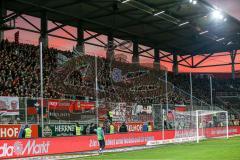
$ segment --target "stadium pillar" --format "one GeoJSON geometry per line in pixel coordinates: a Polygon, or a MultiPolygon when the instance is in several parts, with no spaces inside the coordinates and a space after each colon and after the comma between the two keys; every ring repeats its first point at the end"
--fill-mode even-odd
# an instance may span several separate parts
{"type": "Polygon", "coordinates": [[[159,70],[160,70],[160,61],[159,52],[159,48],[154,48],[154,69],[159,70]]]}
{"type": "Polygon", "coordinates": [[[173,53],[173,65],[172,70],[175,76],[176,75],[178,74],[178,57],[176,53],[173,53]]]}
{"type": "Polygon", "coordinates": [[[85,53],[84,44],[84,30],[81,24],[77,27],[77,43],[76,47],[77,51],[81,53],[85,53]]]}
{"type": "Polygon", "coordinates": [[[112,59],[114,56],[114,46],[115,48],[114,43],[114,39],[111,33],[110,35],[108,35],[107,47],[106,58],[108,59],[112,59]]]}
{"type": "Polygon", "coordinates": [[[48,36],[47,32],[48,28],[48,23],[46,11],[43,11],[41,14],[41,24],[40,39],[41,43],[42,41],[43,48],[47,48],[48,46],[48,36]]]}
{"type": "Polygon", "coordinates": [[[138,45],[138,41],[134,40],[133,43],[133,50],[132,63],[136,63],[139,64],[139,58],[138,45]]]}
{"type": "Polygon", "coordinates": [[[231,59],[232,73],[232,79],[235,79],[235,62],[236,54],[236,50],[234,50],[230,52],[231,59]]]}
{"type": "MultiPolygon", "coordinates": [[[[4,1],[6,0],[0,0],[0,27],[1,29],[3,25],[3,21],[2,21],[4,17],[6,14],[5,4],[4,1]]],[[[4,30],[1,30],[0,28],[0,41],[1,43],[3,39],[4,41],[4,30]]]]}

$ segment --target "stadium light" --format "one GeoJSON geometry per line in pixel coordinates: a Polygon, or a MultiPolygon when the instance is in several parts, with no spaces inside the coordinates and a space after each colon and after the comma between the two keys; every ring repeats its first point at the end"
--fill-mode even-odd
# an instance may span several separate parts
{"type": "Polygon", "coordinates": [[[204,31],[202,32],[198,33],[201,35],[202,35],[209,32],[210,31],[204,31]]]}
{"type": "Polygon", "coordinates": [[[126,3],[130,1],[131,0],[125,0],[120,3],[126,3]]]}
{"type": "Polygon", "coordinates": [[[215,40],[218,42],[224,40],[226,38],[221,38],[219,39],[215,40]]]}
{"type": "Polygon", "coordinates": [[[234,42],[230,41],[226,44],[229,45],[234,44],[232,43],[234,42]]]}
{"type": "Polygon", "coordinates": [[[194,5],[198,4],[197,3],[197,0],[189,0],[189,4],[190,3],[194,5]]]}
{"type": "Polygon", "coordinates": [[[195,5],[197,4],[197,1],[195,0],[191,3],[195,5]]]}
{"type": "Polygon", "coordinates": [[[180,27],[184,25],[189,24],[188,20],[187,22],[186,22],[179,24],[179,28],[180,27]]]}
{"type": "Polygon", "coordinates": [[[225,19],[222,13],[218,10],[214,10],[212,13],[212,16],[214,19],[223,20],[225,19]]]}
{"type": "Polygon", "coordinates": [[[159,11],[161,12],[154,13],[154,16],[160,15],[161,14],[165,12],[166,11],[159,11]]]}

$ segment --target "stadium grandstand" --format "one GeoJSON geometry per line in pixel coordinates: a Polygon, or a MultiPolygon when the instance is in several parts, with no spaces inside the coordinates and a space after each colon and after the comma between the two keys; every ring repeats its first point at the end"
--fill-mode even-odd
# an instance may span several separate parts
{"type": "MultiPolygon", "coordinates": [[[[240,159],[238,151],[240,130],[240,23],[238,18],[222,7],[219,3],[212,0],[90,0],[86,1],[78,0],[0,0],[0,153],[0,159],[35,157],[46,159],[91,159],[95,158],[106,159],[167,159],[172,160],[193,159],[197,156],[201,159],[240,159]],[[178,145],[159,146],[173,143],[182,143],[178,145]]],[[[229,2],[233,7],[235,2],[229,2]]]]}

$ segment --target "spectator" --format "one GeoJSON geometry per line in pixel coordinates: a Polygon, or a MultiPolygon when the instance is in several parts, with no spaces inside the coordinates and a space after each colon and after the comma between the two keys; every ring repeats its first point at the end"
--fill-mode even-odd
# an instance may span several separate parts
{"type": "Polygon", "coordinates": [[[90,125],[90,134],[95,134],[95,131],[94,131],[96,128],[94,124],[92,122],[90,125]]]}
{"type": "Polygon", "coordinates": [[[86,135],[87,134],[87,130],[86,132],[88,126],[86,125],[83,126],[82,135],[86,135]]]}
{"type": "Polygon", "coordinates": [[[148,128],[148,132],[151,132],[152,130],[152,126],[150,122],[148,122],[148,126],[147,126],[148,128]]]}
{"type": "Polygon", "coordinates": [[[128,130],[125,122],[123,122],[119,129],[120,134],[121,133],[128,132],[128,130]]]}
{"type": "Polygon", "coordinates": [[[80,136],[78,135],[82,135],[82,129],[79,123],[76,123],[75,131],[75,135],[80,136]]]}
{"type": "Polygon", "coordinates": [[[24,131],[25,138],[31,138],[32,136],[32,132],[31,128],[27,125],[26,124],[24,131]]]}
{"type": "Polygon", "coordinates": [[[88,124],[86,128],[86,133],[87,135],[90,134],[90,125],[88,124]]]}
{"type": "Polygon", "coordinates": [[[114,134],[115,130],[115,128],[112,122],[110,124],[110,134],[114,134]]]}
{"type": "Polygon", "coordinates": [[[110,127],[109,120],[107,118],[104,122],[103,127],[104,133],[108,133],[106,134],[110,133],[110,127]]]}
{"type": "Polygon", "coordinates": [[[148,130],[148,126],[147,122],[144,122],[142,130],[143,132],[147,132],[148,130]]]}
{"type": "Polygon", "coordinates": [[[108,120],[110,121],[111,124],[113,117],[113,112],[112,111],[108,111],[107,118],[108,116],[108,120]]]}

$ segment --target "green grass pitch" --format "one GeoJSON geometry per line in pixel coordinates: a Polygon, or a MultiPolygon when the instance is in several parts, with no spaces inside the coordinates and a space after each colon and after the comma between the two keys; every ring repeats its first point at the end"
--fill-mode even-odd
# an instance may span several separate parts
{"type": "Polygon", "coordinates": [[[214,139],[202,141],[201,140],[199,144],[195,143],[175,144],[163,145],[153,149],[149,149],[134,151],[118,153],[106,153],[100,156],[96,156],[84,158],[74,159],[77,160],[93,159],[98,160],[112,160],[110,159],[117,160],[148,160],[146,159],[153,160],[240,160],[240,137],[235,137],[227,140],[225,139],[214,139]]]}

